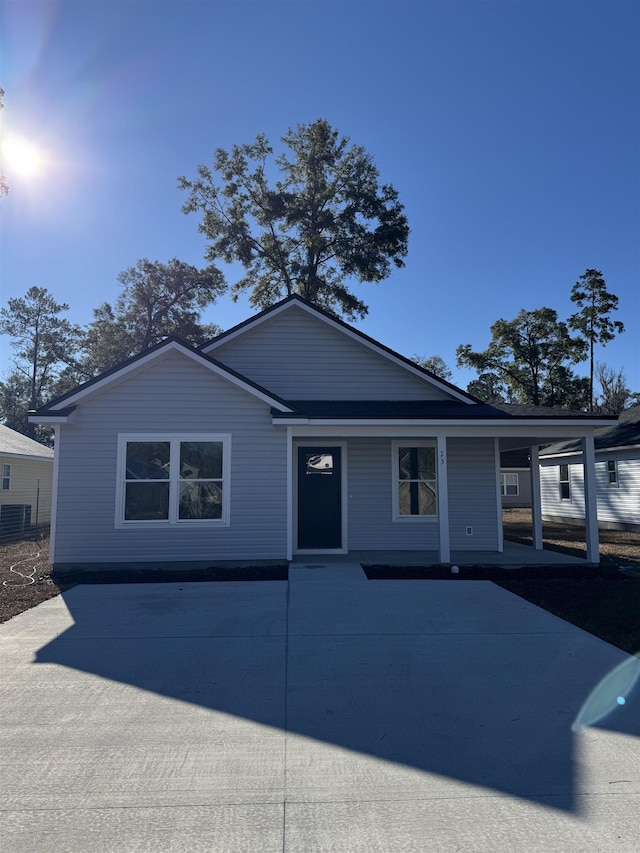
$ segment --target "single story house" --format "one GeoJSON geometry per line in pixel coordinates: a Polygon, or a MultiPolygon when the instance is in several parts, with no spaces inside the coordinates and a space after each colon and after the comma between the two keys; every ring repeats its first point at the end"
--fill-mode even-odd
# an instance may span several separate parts
{"type": "Polygon", "coordinates": [[[52,449],[4,425],[0,425],[0,541],[21,536],[32,530],[48,526],[51,519],[51,509],[54,453],[52,449]]]}
{"type": "Polygon", "coordinates": [[[500,488],[503,508],[531,508],[531,473],[528,449],[520,449],[501,452],[500,488]]]}
{"type": "MultiPolygon", "coordinates": [[[[482,402],[298,296],[290,296],[196,349],[172,337],[31,413],[31,421],[54,428],[56,454],[52,563],[59,568],[93,564],[186,563],[195,567],[235,561],[290,560],[297,556],[410,550],[424,552],[426,559],[448,564],[453,555],[482,552],[488,562],[503,549],[500,467],[500,451],[527,446],[536,466],[539,445],[576,437],[585,449],[585,481],[594,483],[593,445],[595,429],[616,419],[561,413],[507,413],[482,402]]],[[[599,561],[595,503],[587,515],[587,552],[590,563],[599,561]]],[[[540,510],[534,505],[534,545],[542,549],[540,510]]]]}
{"type": "MultiPolygon", "coordinates": [[[[640,404],[621,413],[617,425],[596,429],[594,438],[596,479],[597,518],[600,528],[640,531],[640,404]]],[[[540,468],[541,498],[543,519],[583,525],[585,517],[585,496],[581,445],[575,441],[563,441],[544,448],[540,451],[540,468]]]]}

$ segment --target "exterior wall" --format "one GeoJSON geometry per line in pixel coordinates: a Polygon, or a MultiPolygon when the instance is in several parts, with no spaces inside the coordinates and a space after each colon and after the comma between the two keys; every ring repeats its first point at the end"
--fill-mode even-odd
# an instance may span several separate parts
{"type": "MultiPolygon", "coordinates": [[[[617,525],[640,528],[640,450],[619,448],[596,453],[596,481],[598,522],[602,527],[617,525]],[[606,462],[614,458],[617,463],[618,483],[609,484],[606,462]]],[[[576,523],[584,523],[584,481],[582,463],[580,456],[563,457],[562,464],[568,464],[571,488],[571,500],[561,500],[559,494],[559,465],[557,461],[540,461],[542,510],[544,518],[563,520],[576,523]]]]}
{"type": "Polygon", "coordinates": [[[502,495],[501,500],[503,508],[531,507],[531,474],[530,469],[520,468],[501,468],[501,473],[514,473],[518,474],[519,491],[518,495],[502,495]]]}
{"type": "Polygon", "coordinates": [[[411,520],[393,521],[392,469],[392,444],[390,439],[376,438],[372,439],[351,439],[347,445],[348,467],[348,546],[354,550],[437,550],[439,546],[439,536],[437,519],[415,521],[411,520]]]}
{"type": "MultiPolygon", "coordinates": [[[[45,461],[14,458],[9,456],[0,456],[0,472],[3,464],[11,464],[11,474],[10,489],[4,490],[0,489],[0,507],[12,505],[26,505],[30,507],[30,527],[42,527],[50,524],[53,468],[53,460],[45,461]]],[[[10,531],[0,530],[0,535],[9,533],[10,531]]],[[[1,527],[6,526],[6,522],[1,527]]]]}
{"type": "Polygon", "coordinates": [[[494,441],[490,438],[473,439],[451,439],[447,440],[450,540],[451,550],[498,550],[498,512],[494,441]],[[472,527],[473,533],[467,536],[466,527],[472,527]]]}
{"type": "Polygon", "coordinates": [[[293,307],[230,341],[210,350],[209,354],[279,396],[294,400],[405,400],[418,399],[448,400],[450,396],[372,351],[299,308],[293,307]]]}
{"type": "Polygon", "coordinates": [[[208,561],[267,559],[285,559],[287,538],[286,519],[286,430],[273,428],[269,406],[178,353],[172,353],[77,406],[75,422],[61,426],[59,443],[60,465],[54,562],[58,564],[92,562],[208,561]],[[231,433],[230,527],[216,527],[194,524],[115,528],[118,433],[231,433]]]}
{"type": "MultiPolygon", "coordinates": [[[[373,439],[350,439],[347,446],[348,468],[348,547],[354,550],[437,550],[440,546],[437,519],[393,521],[392,468],[392,444],[390,439],[377,438],[373,439]]],[[[452,550],[498,550],[498,531],[494,439],[448,439],[448,476],[450,538],[452,550]],[[473,535],[466,535],[467,526],[473,527],[473,535]]]]}

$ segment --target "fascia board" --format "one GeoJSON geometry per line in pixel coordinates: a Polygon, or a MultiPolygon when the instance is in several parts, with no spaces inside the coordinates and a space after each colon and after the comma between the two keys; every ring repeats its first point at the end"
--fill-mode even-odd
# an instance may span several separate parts
{"type": "Polygon", "coordinates": [[[29,420],[33,423],[69,422],[60,418],[55,418],[56,408],[63,409],[75,404],[102,390],[109,385],[123,381],[128,375],[143,368],[153,361],[164,356],[171,351],[177,351],[226,380],[278,410],[286,413],[293,411],[278,399],[261,390],[243,379],[238,375],[226,369],[209,358],[182,345],[176,341],[170,341],[163,347],[157,349],[114,372],[88,385],[62,400],[45,414],[30,416],[29,420]]]}
{"type": "Polygon", "coordinates": [[[54,459],[54,455],[50,456],[32,455],[16,453],[4,452],[0,451],[0,458],[5,459],[14,459],[22,461],[33,461],[53,463],[54,459]]]}
{"type": "Polygon", "coordinates": [[[552,428],[554,436],[576,438],[593,434],[600,424],[587,425],[583,422],[552,419],[519,421],[515,425],[512,420],[506,421],[498,419],[410,419],[321,418],[279,417],[273,416],[273,423],[287,425],[297,423],[305,423],[322,426],[399,426],[408,427],[413,426],[454,427],[484,427],[488,429],[499,428],[503,436],[512,435],[516,437],[523,433],[530,434],[544,428],[545,433],[552,428]]]}
{"type": "MultiPolygon", "coordinates": [[[[595,455],[610,453],[614,453],[629,450],[636,450],[640,449],[640,444],[634,444],[632,445],[612,445],[605,447],[595,448],[595,455]]],[[[551,454],[545,454],[542,450],[539,454],[539,459],[552,460],[558,458],[574,456],[582,456],[582,451],[578,448],[575,449],[551,454]]]]}

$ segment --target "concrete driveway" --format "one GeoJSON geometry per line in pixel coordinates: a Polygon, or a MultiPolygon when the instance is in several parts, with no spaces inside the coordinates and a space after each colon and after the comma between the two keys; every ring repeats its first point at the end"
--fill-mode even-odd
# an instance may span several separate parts
{"type": "Polygon", "coordinates": [[[640,722],[637,660],[485,581],[367,581],[359,566],[292,566],[290,582],[136,584],[79,586],[0,626],[0,848],[7,853],[169,851],[258,851],[264,853],[412,851],[505,851],[638,851],[640,847],[640,722]]]}

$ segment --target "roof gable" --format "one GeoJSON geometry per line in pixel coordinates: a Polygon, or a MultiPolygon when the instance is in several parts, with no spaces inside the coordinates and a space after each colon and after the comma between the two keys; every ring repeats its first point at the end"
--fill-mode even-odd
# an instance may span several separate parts
{"type": "Polygon", "coordinates": [[[92,379],[53,401],[36,412],[32,420],[42,422],[49,415],[55,416],[65,412],[66,416],[74,406],[91,396],[125,380],[133,373],[144,369],[149,365],[165,357],[168,353],[175,352],[196,362],[266,403],[278,411],[286,412],[291,411],[285,401],[254,382],[186,343],[175,338],[170,338],[133,357],[112,369],[92,379]]]}
{"type": "Polygon", "coordinates": [[[345,371],[369,371],[371,375],[354,375],[354,388],[344,393],[348,398],[354,393],[373,398],[362,386],[362,380],[387,382],[388,393],[380,392],[386,399],[411,399],[415,397],[459,401],[466,404],[478,403],[475,398],[351,326],[298,296],[292,296],[225,332],[201,348],[203,352],[215,355],[256,380],[272,387],[281,396],[302,398],[317,397],[317,391],[291,380],[295,368],[301,373],[305,370],[304,359],[308,362],[306,369],[320,375],[327,386],[320,397],[337,399],[340,395],[328,385],[339,374],[346,384],[345,371]],[[285,372],[289,381],[278,387],[285,372]],[[295,335],[300,339],[296,348],[295,335]]]}

